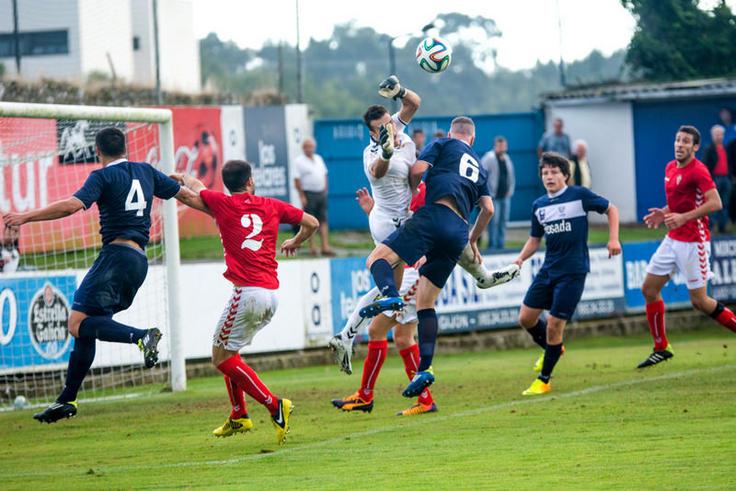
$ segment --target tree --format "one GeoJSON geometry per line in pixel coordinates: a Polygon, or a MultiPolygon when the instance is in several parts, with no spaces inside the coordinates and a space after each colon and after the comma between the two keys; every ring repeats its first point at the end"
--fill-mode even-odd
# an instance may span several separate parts
{"type": "Polygon", "coordinates": [[[621,0],[622,5],[632,13],[637,22],[636,30],[628,48],[626,61],[640,78],[652,81],[664,81],[731,76],[736,75],[736,18],[724,0],[708,11],[698,8],[698,0],[621,0]]]}

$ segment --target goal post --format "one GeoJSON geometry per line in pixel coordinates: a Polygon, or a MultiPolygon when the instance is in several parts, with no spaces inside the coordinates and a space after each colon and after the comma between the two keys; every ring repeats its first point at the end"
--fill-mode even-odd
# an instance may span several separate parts
{"type": "MultiPolygon", "coordinates": [[[[38,208],[52,201],[70,196],[94,167],[94,132],[109,123],[125,130],[130,160],[149,162],[167,175],[175,171],[172,113],[169,109],[86,106],[0,102],[0,209],[4,212],[38,208]],[[65,182],[66,175],[74,176],[65,182]]],[[[168,384],[173,391],[186,390],[186,370],[181,337],[179,280],[180,258],[177,203],[172,199],[161,202],[152,209],[152,235],[147,252],[152,265],[148,275],[159,283],[141,289],[146,295],[143,317],[150,311],[150,322],[165,322],[164,330],[168,348],[161,354],[168,359],[168,384]],[[161,304],[161,290],[165,291],[166,301],[161,304]]],[[[15,243],[20,243],[18,272],[0,272],[0,281],[38,282],[45,275],[52,277],[63,272],[80,276],[100,250],[95,206],[93,217],[71,219],[60,229],[24,225],[15,243]]],[[[17,358],[28,346],[17,352],[12,349],[14,331],[28,330],[24,335],[41,355],[37,340],[33,340],[30,309],[27,327],[10,318],[25,307],[22,300],[5,301],[14,294],[0,287],[0,387],[12,398],[10,379],[29,374],[65,369],[67,363],[60,358],[54,363],[35,365],[27,360],[19,362],[17,358]]],[[[132,354],[127,352],[116,361],[107,362],[100,370],[100,378],[117,377],[113,383],[100,383],[104,390],[93,392],[93,397],[105,397],[113,388],[131,385],[114,367],[115,363],[133,367],[132,354]]],[[[39,400],[48,399],[53,388],[49,388],[45,394],[30,396],[39,400]]],[[[57,385],[61,376],[56,372],[49,386],[57,385]]],[[[0,408],[7,402],[0,393],[0,408]]],[[[24,296],[39,301],[36,297],[24,292],[24,296]]],[[[58,350],[59,343],[45,349],[58,350]]],[[[10,240],[3,235],[2,247],[10,240]]],[[[73,341],[66,339],[65,349],[73,341]]],[[[85,210],[75,215],[93,213],[85,210]]],[[[52,336],[47,329],[42,336],[52,336]]],[[[145,373],[140,380],[150,380],[145,373]]],[[[103,343],[98,343],[98,356],[103,343]]],[[[52,294],[55,287],[46,287],[52,294]]]]}

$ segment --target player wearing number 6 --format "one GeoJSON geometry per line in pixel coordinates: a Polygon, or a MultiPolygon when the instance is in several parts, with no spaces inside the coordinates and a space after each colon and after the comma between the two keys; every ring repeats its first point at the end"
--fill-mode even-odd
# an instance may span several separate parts
{"type": "Polygon", "coordinates": [[[223,182],[232,195],[209,190],[198,180],[188,175],[179,174],[172,176],[187,187],[188,193],[181,201],[213,216],[218,226],[224,250],[227,269],[223,276],[233,284],[233,292],[217,324],[213,340],[212,362],[223,374],[232,406],[231,414],[222,426],[213,431],[214,436],[223,437],[250,430],[253,425],[245,405],[244,392],[266,407],[270,412],[279,445],[284,442],[289,428],[289,418],[292,408],[291,401],[273,395],[253,369],[242,360],[239,351],[250,343],[256,334],[270,322],[277,309],[276,291],[279,285],[275,255],[279,224],[301,225],[297,235],[281,244],[281,251],[287,255],[294,255],[301,243],[312,235],[319,225],[316,218],[282,201],[254,195],[255,187],[250,164],[244,161],[230,160],[222,168],[223,182]]]}
{"type": "Polygon", "coordinates": [[[139,329],[118,323],[112,319],[113,315],[130,307],[137,292],[147,276],[148,262],[144,250],[148,242],[151,223],[150,214],[154,196],[163,199],[181,196],[182,191],[178,183],[146,163],[130,162],[125,158],[126,150],[125,134],[117,128],[104,128],[95,137],[96,153],[103,167],[92,172],[82,187],[71,197],[40,209],[22,213],[9,213],[3,216],[5,227],[15,227],[30,222],[59,219],[90,208],[94,203],[98,205],[103,246],[96,260],[75,293],[72,310],[68,320],[68,330],[75,337],[74,348],[70,355],[65,385],[56,402],[34,417],[37,421],[49,423],[74,416],[77,412],[77,393],[94,360],[97,339],[110,342],[137,344],[143,352],[145,366],[151,368],[156,364],[158,355],[157,346],[162,333],[157,328],[139,329]]]}
{"type": "Polygon", "coordinates": [[[366,262],[383,297],[361,310],[362,317],[371,317],[383,311],[403,309],[404,303],[396,287],[401,281],[404,264],[414,264],[425,255],[426,261],[419,269],[420,278],[416,294],[420,362],[416,374],[402,394],[406,397],[415,397],[435,381],[431,366],[439,324],[433,305],[469,241],[476,264],[482,261],[476,242],[493,215],[493,205],[489,194],[486,169],[478,164],[480,159],[472,147],[475,137],[475,126],[471,118],[457,117],[452,121],[449,137],[436,140],[423,150],[410,172],[411,189],[415,189],[426,171],[426,205],[405,221],[402,226],[374,249],[366,262]],[[468,217],[476,204],[480,206],[481,212],[469,237],[468,217]]]}

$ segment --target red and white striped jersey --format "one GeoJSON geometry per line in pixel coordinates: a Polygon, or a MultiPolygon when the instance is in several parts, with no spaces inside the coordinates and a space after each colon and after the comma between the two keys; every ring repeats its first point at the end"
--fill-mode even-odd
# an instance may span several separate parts
{"type": "MultiPolygon", "coordinates": [[[[683,167],[678,167],[675,160],[668,163],[665,170],[665,190],[667,206],[671,212],[680,213],[686,213],[702,205],[705,201],[705,193],[716,187],[707,167],[696,158],[683,167]]],[[[668,236],[675,240],[686,242],[705,242],[710,241],[710,235],[708,217],[704,216],[698,219],[691,220],[680,227],[669,231],[668,236]]]]}

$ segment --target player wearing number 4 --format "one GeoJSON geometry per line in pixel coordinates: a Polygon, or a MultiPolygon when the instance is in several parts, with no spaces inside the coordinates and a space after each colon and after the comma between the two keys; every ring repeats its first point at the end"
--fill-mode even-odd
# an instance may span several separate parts
{"type": "Polygon", "coordinates": [[[619,238],[619,216],[617,208],[606,199],[583,187],[566,185],[570,175],[570,166],[567,159],[553,152],[542,153],[539,165],[540,176],[547,193],[533,202],[531,234],[515,262],[519,267],[536,252],[544,235],[546,243],[546,250],[544,262],[528,290],[521,306],[519,316],[520,325],[527,330],[534,340],[544,351],[534,368],[541,373],[522,395],[539,395],[551,391],[550,379],[553,370],[563,351],[563,330],[573,314],[584,290],[586,276],[589,271],[588,228],[587,212],[594,211],[608,216],[609,232],[608,252],[610,257],[622,253],[619,238]],[[546,321],[540,317],[543,310],[548,310],[549,314],[546,321]]]}
{"type": "Polygon", "coordinates": [[[312,235],[319,225],[316,218],[282,201],[254,195],[255,187],[249,162],[230,160],[222,168],[223,182],[231,194],[208,190],[201,182],[191,176],[179,174],[172,176],[185,186],[188,193],[180,200],[189,206],[212,215],[218,226],[224,250],[227,269],[223,276],[233,284],[233,292],[218,322],[213,339],[212,362],[223,373],[232,408],[230,415],[222,426],[213,431],[214,436],[223,437],[250,430],[253,425],[246,408],[244,392],[269,409],[279,445],[283,444],[289,429],[289,418],[292,408],[291,400],[275,396],[241,357],[239,351],[250,343],[256,334],[270,322],[277,309],[277,290],[279,285],[275,255],[279,224],[301,225],[297,235],[281,244],[281,249],[287,256],[294,255],[301,243],[312,235]]]}
{"type": "Polygon", "coordinates": [[[653,352],[636,368],[644,368],[655,365],[673,357],[673,351],[667,339],[665,328],[665,306],[660,292],[673,274],[678,271],[685,277],[692,305],[731,331],[736,332],[736,317],[732,311],[707,294],[707,282],[712,275],[709,262],[710,250],[710,234],[707,215],[721,209],[722,205],[717,189],[706,166],[694,157],[700,145],[700,133],[692,126],[681,126],[676,134],[674,145],[675,160],[668,163],[665,170],[665,182],[666,206],[662,208],[652,208],[644,218],[645,223],[652,229],[664,223],[669,230],[667,235],[651,258],[647,268],[647,274],[641,289],[646,301],[646,314],[654,344],[653,352]]]}
{"type": "Polygon", "coordinates": [[[74,301],[68,321],[68,329],[75,339],[73,350],[70,355],[65,385],[56,402],[34,417],[37,421],[50,423],[77,415],[77,393],[94,360],[97,340],[138,345],[143,352],[145,366],[151,368],[156,364],[158,355],[157,345],[162,335],[158,328],[138,329],[113,321],[112,316],[130,306],[147,273],[148,264],[144,249],[149,240],[150,214],[154,196],[163,199],[182,196],[182,191],[179,184],[146,163],[129,162],[125,157],[126,151],[125,134],[117,128],[104,128],[95,136],[96,152],[102,167],[89,175],[83,186],[70,198],[56,202],[42,209],[21,213],[7,213],[3,218],[6,227],[14,227],[29,222],[59,219],[90,208],[94,203],[98,204],[103,247],[93,265],[74,294],[74,301]]]}

